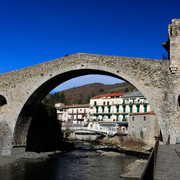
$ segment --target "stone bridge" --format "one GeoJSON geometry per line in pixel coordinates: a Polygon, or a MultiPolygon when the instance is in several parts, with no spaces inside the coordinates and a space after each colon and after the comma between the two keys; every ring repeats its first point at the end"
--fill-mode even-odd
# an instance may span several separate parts
{"type": "Polygon", "coordinates": [[[169,53],[170,60],[161,60],[140,58],[124,57],[100,55],[88,54],[82,54],[80,53],[65,57],[11,72],[0,75],[0,154],[5,155],[10,155],[12,146],[22,146],[26,144],[26,137],[28,132],[28,128],[34,113],[42,99],[53,89],[58,85],[72,78],[84,75],[93,74],[97,74],[108,75],[122,79],[128,82],[137,88],[147,99],[155,112],[161,128],[164,142],[165,144],[170,134],[170,143],[175,143],[178,136],[180,136],[180,110],[179,112],[180,100],[179,96],[180,94],[180,66],[180,20],[174,19],[172,25],[169,25],[169,41],[163,44],[169,53]]]}

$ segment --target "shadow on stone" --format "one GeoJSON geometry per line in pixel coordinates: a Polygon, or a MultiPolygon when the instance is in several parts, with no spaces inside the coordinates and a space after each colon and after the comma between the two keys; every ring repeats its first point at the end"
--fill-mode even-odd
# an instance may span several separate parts
{"type": "Polygon", "coordinates": [[[42,152],[46,152],[51,151],[61,150],[63,142],[61,130],[61,127],[58,120],[57,119],[56,109],[52,106],[44,104],[40,104],[40,105],[37,110],[33,117],[28,131],[26,147],[26,151],[42,152]]]}

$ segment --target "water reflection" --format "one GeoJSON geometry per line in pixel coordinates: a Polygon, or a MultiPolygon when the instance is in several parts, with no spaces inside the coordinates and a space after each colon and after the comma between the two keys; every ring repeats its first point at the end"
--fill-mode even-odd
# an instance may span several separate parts
{"type": "Polygon", "coordinates": [[[124,168],[130,163],[134,161],[136,158],[129,156],[125,157],[117,156],[100,156],[100,154],[94,151],[86,150],[76,150],[74,151],[57,155],[49,159],[43,160],[24,160],[18,161],[14,164],[5,166],[0,168],[0,174],[1,180],[56,180],[109,180],[109,179],[113,180],[122,179],[119,175],[123,172],[124,168]]]}

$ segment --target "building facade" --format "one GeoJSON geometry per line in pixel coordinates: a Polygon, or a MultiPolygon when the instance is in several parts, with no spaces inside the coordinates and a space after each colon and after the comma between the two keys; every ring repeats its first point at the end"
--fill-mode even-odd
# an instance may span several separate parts
{"type": "Polygon", "coordinates": [[[69,105],[59,105],[61,106],[57,105],[60,103],[55,104],[55,105],[57,112],[58,120],[62,122],[63,123],[67,123],[67,122],[75,124],[81,124],[87,121],[89,110],[89,104],[85,104],[69,105]]]}
{"type": "Polygon", "coordinates": [[[152,110],[151,112],[137,113],[133,113],[129,114],[128,123],[128,134],[134,138],[140,139],[144,141],[145,142],[150,145],[154,145],[154,143],[155,137],[159,135],[160,133],[160,127],[155,115],[155,114],[152,110]]]}
{"type": "Polygon", "coordinates": [[[122,104],[123,101],[121,97],[125,94],[121,93],[113,93],[115,94],[111,94],[99,95],[90,99],[90,117],[94,119],[93,120],[108,122],[111,121],[111,122],[116,121],[122,121],[122,110],[120,104],[122,104]]]}
{"type": "Polygon", "coordinates": [[[94,120],[106,122],[116,122],[127,121],[127,116],[128,118],[129,113],[148,112],[152,111],[147,100],[146,99],[140,92],[137,91],[130,94],[125,95],[122,93],[118,93],[101,95],[94,97],[90,99],[90,115],[94,120]]]}
{"type": "Polygon", "coordinates": [[[73,125],[79,125],[86,126],[91,129],[95,129],[109,133],[121,135],[129,135],[138,139],[141,139],[148,144],[151,145],[154,143],[154,136],[159,135],[160,131],[159,125],[155,115],[145,97],[140,93],[140,92],[136,91],[129,94],[117,93],[111,93],[103,95],[99,95],[94,97],[90,99],[90,104],[76,105],[66,106],[62,104],[56,104],[55,106],[57,110],[58,118],[62,123],[62,126],[67,123],[71,123],[73,125]]]}
{"type": "Polygon", "coordinates": [[[144,113],[152,111],[151,107],[150,107],[149,103],[146,99],[139,91],[135,91],[130,94],[125,94],[127,95],[122,96],[123,101],[121,106],[122,106],[123,111],[124,115],[123,113],[123,119],[127,120],[128,115],[131,113],[144,113]]]}

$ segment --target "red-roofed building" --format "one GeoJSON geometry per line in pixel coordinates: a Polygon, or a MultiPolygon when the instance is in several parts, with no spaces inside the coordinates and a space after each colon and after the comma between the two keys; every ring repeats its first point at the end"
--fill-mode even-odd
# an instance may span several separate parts
{"type": "Polygon", "coordinates": [[[94,97],[90,99],[90,114],[91,118],[93,115],[93,119],[94,119],[106,122],[112,122],[121,121],[123,117],[121,114],[122,114],[119,108],[119,105],[122,104],[123,100],[122,97],[124,94],[125,93],[108,93],[110,94],[99,95],[94,97]]]}
{"type": "Polygon", "coordinates": [[[105,97],[110,98],[118,98],[124,95],[124,93],[111,93],[109,94],[100,95],[90,98],[92,99],[94,99],[107,98],[105,97]]]}

